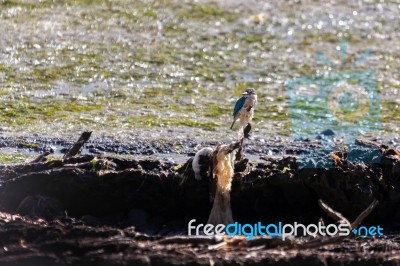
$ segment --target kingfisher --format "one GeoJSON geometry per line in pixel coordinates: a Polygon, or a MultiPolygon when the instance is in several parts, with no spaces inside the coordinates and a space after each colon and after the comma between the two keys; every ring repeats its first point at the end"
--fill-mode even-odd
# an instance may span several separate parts
{"type": "Polygon", "coordinates": [[[248,125],[251,120],[252,120],[254,112],[254,108],[257,102],[257,95],[255,90],[253,89],[247,89],[242,94],[242,98],[238,99],[234,107],[233,114],[233,121],[231,125],[230,129],[232,129],[236,121],[239,119],[241,124],[241,128],[243,128],[248,125]]]}

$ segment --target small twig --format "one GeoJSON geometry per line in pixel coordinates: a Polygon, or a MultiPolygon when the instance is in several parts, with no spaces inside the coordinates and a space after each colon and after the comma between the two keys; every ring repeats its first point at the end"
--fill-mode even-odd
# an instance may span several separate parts
{"type": "MultiPolygon", "coordinates": [[[[351,230],[357,227],[376,207],[379,203],[379,201],[375,200],[358,216],[354,222],[350,224],[346,218],[341,214],[335,211],[328,206],[320,200],[319,201],[320,205],[323,210],[327,212],[331,217],[334,216],[336,220],[341,218],[342,217],[346,221],[347,221],[349,225],[351,230]]],[[[313,248],[320,247],[338,242],[346,238],[348,236],[333,236],[335,237],[327,238],[322,238],[320,237],[311,241],[298,245],[296,245],[297,248],[302,249],[308,249],[313,248]]]]}
{"type": "Polygon", "coordinates": [[[340,212],[335,211],[331,208],[325,203],[321,200],[323,199],[319,199],[318,202],[319,206],[326,212],[328,216],[335,220],[336,222],[341,223],[346,223],[350,228],[351,224],[340,212]]]}
{"type": "Polygon", "coordinates": [[[351,225],[351,229],[357,228],[368,215],[378,206],[379,202],[378,200],[374,200],[369,206],[369,207],[362,212],[351,225]]]}

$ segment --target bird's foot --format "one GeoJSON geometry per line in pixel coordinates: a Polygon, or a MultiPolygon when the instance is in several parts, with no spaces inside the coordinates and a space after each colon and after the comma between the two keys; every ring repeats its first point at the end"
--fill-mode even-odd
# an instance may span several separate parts
{"type": "Polygon", "coordinates": [[[253,138],[252,134],[249,133],[247,134],[243,137],[249,140],[254,140],[254,136],[253,138]]]}

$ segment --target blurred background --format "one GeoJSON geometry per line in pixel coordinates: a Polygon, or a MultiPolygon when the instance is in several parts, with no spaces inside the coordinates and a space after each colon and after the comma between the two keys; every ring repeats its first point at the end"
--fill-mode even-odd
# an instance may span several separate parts
{"type": "MultiPolygon", "coordinates": [[[[400,44],[400,4],[396,1],[254,1],[241,0],[225,1],[108,1],[92,0],[58,1],[0,0],[0,135],[5,136],[31,136],[35,134],[52,137],[74,137],[83,130],[93,130],[99,136],[122,140],[133,139],[225,138],[234,134],[228,129],[231,122],[232,109],[241,92],[248,88],[256,88],[259,99],[253,122],[254,135],[265,138],[279,137],[291,138],[291,122],[285,83],[289,79],[368,69],[376,74],[382,127],[378,135],[396,142],[400,124],[400,44]],[[372,55],[358,65],[352,64],[369,49],[372,55]],[[341,57],[340,44],[344,39],[348,44],[344,61],[341,57]],[[327,64],[316,58],[317,53],[323,54],[332,64],[327,64]]],[[[315,111],[316,120],[320,113],[315,111]]],[[[301,112],[295,112],[301,118],[301,112]]]]}

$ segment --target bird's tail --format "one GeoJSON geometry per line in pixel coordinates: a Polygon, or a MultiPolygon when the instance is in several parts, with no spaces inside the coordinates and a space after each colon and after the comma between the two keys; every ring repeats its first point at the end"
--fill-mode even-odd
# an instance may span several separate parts
{"type": "Polygon", "coordinates": [[[234,120],[231,125],[230,128],[231,129],[232,129],[236,121],[237,120],[234,120]]]}

